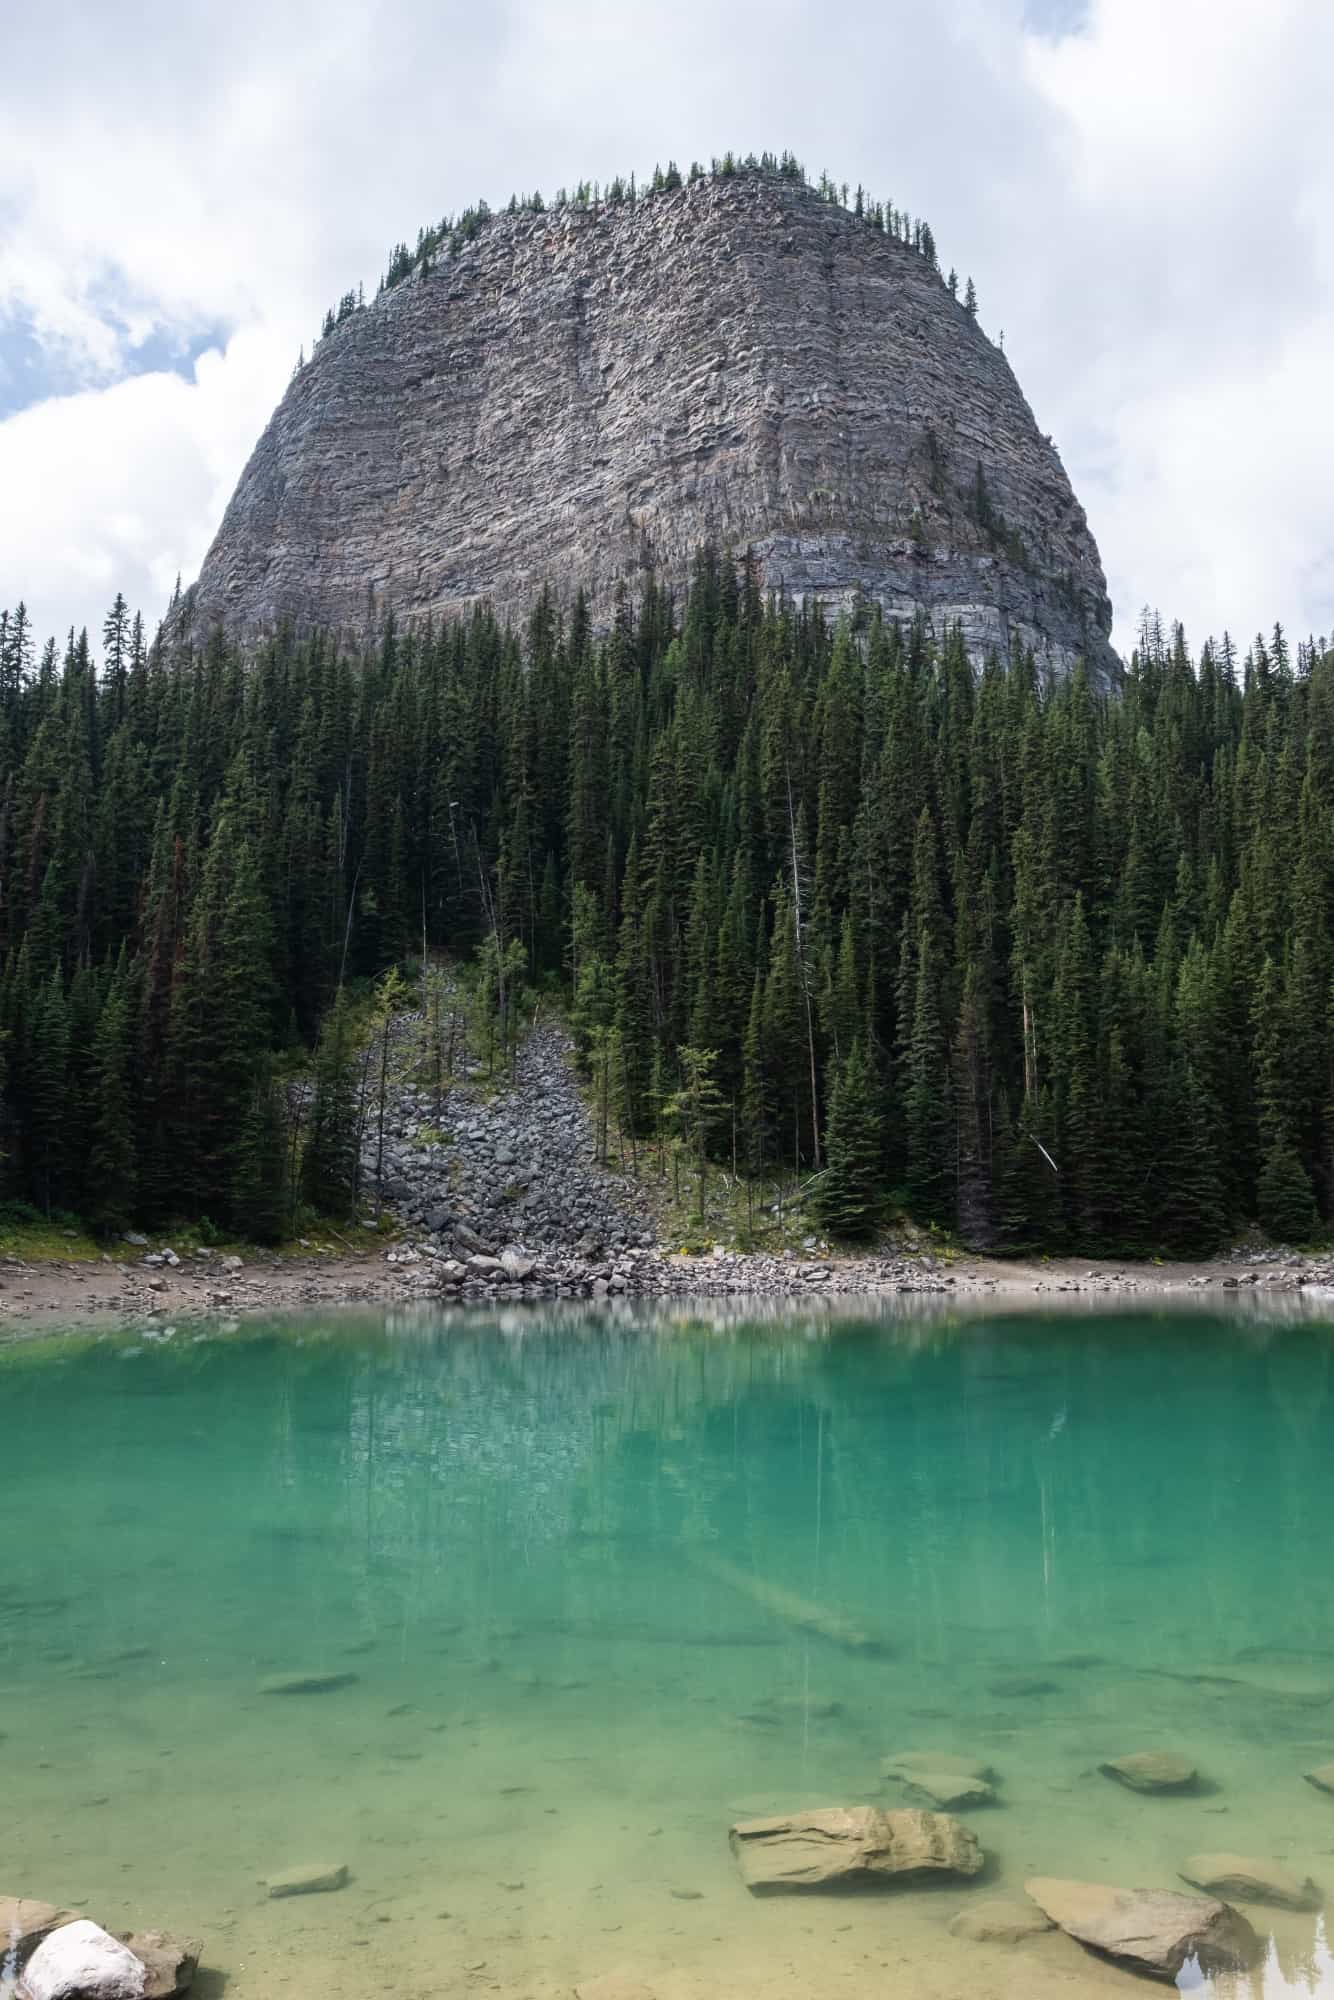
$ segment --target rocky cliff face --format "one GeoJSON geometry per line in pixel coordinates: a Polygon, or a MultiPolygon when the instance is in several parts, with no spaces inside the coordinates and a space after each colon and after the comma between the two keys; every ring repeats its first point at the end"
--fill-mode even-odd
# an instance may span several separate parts
{"type": "Polygon", "coordinates": [[[451,614],[488,599],[501,616],[521,617],[548,581],[567,599],[582,585],[597,623],[608,622],[621,584],[634,591],[647,572],[681,585],[702,541],[757,554],[767,586],[840,608],[862,593],[896,616],[960,621],[975,658],[1018,635],[1055,672],[1083,655],[1100,681],[1117,675],[1099,555],[1055,450],[1041,435],[1007,362],[920,254],[800,185],[774,176],[716,177],[601,213],[572,208],[491,218],[475,241],[346,318],[295,377],[247,466],[185,609],[196,638],[219,623],[236,634],[261,634],[283,619],[360,634],[391,609],[404,618],[451,614]]]}

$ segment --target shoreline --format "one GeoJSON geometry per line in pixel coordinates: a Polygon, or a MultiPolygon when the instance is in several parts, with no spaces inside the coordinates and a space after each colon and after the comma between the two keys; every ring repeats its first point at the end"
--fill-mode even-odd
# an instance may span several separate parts
{"type": "Polygon", "coordinates": [[[697,1256],[644,1248],[601,1258],[511,1252],[457,1263],[399,1241],[385,1250],[176,1256],[167,1245],[131,1260],[105,1255],[97,1260],[0,1258],[0,1343],[62,1325],[237,1319],[320,1308],[472,1308],[560,1303],[662,1305],[704,1302],[829,1307],[901,1303],[924,1309],[1031,1310],[1071,1304],[1218,1306],[1315,1307],[1328,1298],[1334,1314],[1334,1265],[1279,1251],[1164,1264],[1073,1258],[1012,1261],[982,1256],[777,1256],[719,1251],[697,1256]]]}

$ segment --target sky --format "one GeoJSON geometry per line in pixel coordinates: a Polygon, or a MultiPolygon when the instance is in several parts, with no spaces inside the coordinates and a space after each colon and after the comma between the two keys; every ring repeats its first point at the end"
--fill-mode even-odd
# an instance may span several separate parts
{"type": "Polygon", "coordinates": [[[850,0],[680,0],[652,9],[592,0],[191,0],[52,0],[9,12],[0,99],[0,606],[25,598],[39,634],[100,623],[117,588],[155,625],[176,579],[195,575],[242,466],[327,305],[362,280],[372,291],[394,241],[471,202],[735,150],[782,150],[930,220],[945,264],[976,278],[984,327],[1003,343],[1042,429],[1053,436],[1099,543],[1125,650],[1145,605],[1184,622],[1192,643],[1226,628],[1242,640],[1280,620],[1294,638],[1334,631],[1334,155],[1327,136],[1334,19],[1329,0],[850,0]]]}

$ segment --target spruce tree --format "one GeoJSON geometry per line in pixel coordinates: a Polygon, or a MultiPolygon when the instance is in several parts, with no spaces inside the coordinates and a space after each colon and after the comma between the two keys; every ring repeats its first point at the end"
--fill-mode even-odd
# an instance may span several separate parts
{"type": "Polygon", "coordinates": [[[29,1112],[28,1129],[29,1162],[35,1199],[47,1214],[64,1203],[66,1166],[76,1134],[69,1128],[67,1093],[69,1050],[68,1018],[62,978],[57,966],[36,991],[31,1021],[28,1073],[29,1112]]]}
{"type": "Polygon", "coordinates": [[[356,1057],[350,1012],[341,988],[322,1026],[315,1058],[311,1104],[301,1174],[304,1197],[318,1213],[343,1219],[352,1212],[359,1181],[359,1116],[356,1057]]]}
{"type": "Polygon", "coordinates": [[[860,1037],[854,1039],[836,1074],[826,1121],[826,1166],[814,1192],[814,1211],[822,1227],[833,1237],[854,1242],[871,1237],[884,1207],[881,1122],[876,1101],[875,1081],[860,1037]]]}
{"type": "Polygon", "coordinates": [[[92,1052],[92,1099],[88,1138],[89,1221],[105,1232],[125,1229],[137,1212],[137,1162],[131,1089],[131,1018],[127,976],[122,962],[115,971],[100,1012],[92,1052]]]}
{"type": "Polygon", "coordinates": [[[1271,1237],[1283,1243],[1302,1245],[1310,1242],[1316,1232],[1317,1214],[1310,1179],[1291,1141],[1282,1133],[1270,1142],[1265,1154],[1257,1186],[1257,1215],[1262,1226],[1271,1237]]]}

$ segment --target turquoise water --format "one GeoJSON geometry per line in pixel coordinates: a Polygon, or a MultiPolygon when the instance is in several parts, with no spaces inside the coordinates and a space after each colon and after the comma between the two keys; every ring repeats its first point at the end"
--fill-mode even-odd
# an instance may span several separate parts
{"type": "MultiPolygon", "coordinates": [[[[1334,1758],[1333,1327],[1161,1315],[944,1321],[888,1316],[743,1321],[537,1308],[473,1318],[353,1316],[23,1343],[0,1349],[0,1889],[81,1905],[108,1924],[159,1923],[205,1940],[204,1996],[556,1995],[615,1971],[665,2000],[719,1995],[1043,1995],[1136,1989],[1059,1935],[1005,1948],[952,1938],[948,1921],[970,1898],[1017,1894],[1031,1872],[1164,1885],[1201,1849],[1277,1856],[1334,1890],[1334,1801],[1302,1782],[1301,1771],[1334,1758]],[[1000,1805],[965,1816],[990,1856],[985,1883],[855,1898],[748,1899],[725,1837],[734,1818],[822,1803],[906,1803],[880,1760],[912,1746],[983,1754],[1001,1774],[1000,1805]],[[1213,1787],[1198,1797],[1141,1798],[1097,1774],[1101,1759],[1160,1746],[1187,1751],[1213,1787]],[[263,1884],[290,1868],[342,1863],[351,1880],[335,1893],[272,1901],[263,1884]],[[320,1693],[274,1694],[263,1683],[292,1674],[348,1677],[320,1693]]],[[[1252,1912],[1302,1993],[1311,1990],[1312,1919],[1252,1912]]]]}

